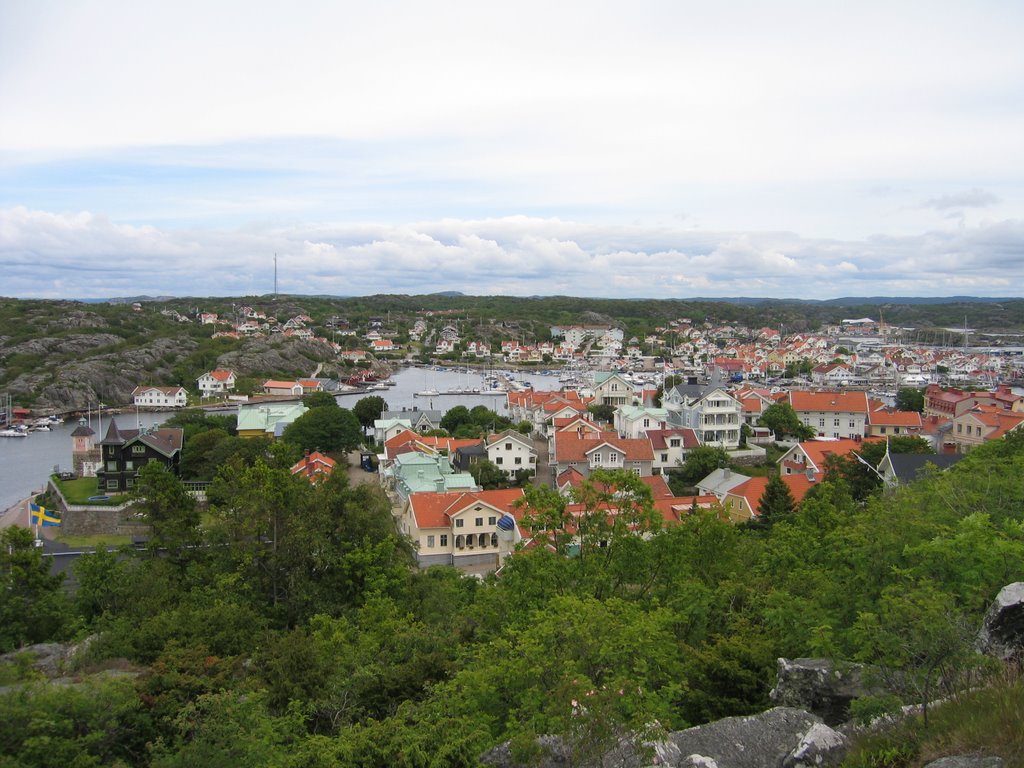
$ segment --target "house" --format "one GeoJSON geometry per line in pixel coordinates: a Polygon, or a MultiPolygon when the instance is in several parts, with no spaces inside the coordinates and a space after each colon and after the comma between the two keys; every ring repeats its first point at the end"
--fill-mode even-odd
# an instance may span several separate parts
{"type": "Polygon", "coordinates": [[[1009,432],[1019,430],[1024,422],[1024,413],[1009,411],[998,405],[977,405],[952,419],[952,428],[946,438],[951,442],[956,453],[966,453],[985,442],[1001,438],[1009,432]]]}
{"type": "Polygon", "coordinates": [[[651,443],[654,460],[652,466],[652,471],[655,475],[659,475],[669,470],[680,467],[684,463],[689,452],[700,445],[698,438],[694,430],[687,428],[675,428],[671,429],[650,429],[646,431],[646,437],[651,443]]]}
{"type": "MultiPolygon", "coordinates": [[[[760,515],[759,505],[769,481],[767,476],[749,478],[729,490],[725,495],[722,501],[722,505],[731,521],[737,523],[746,522],[760,515]]],[[[780,477],[792,494],[795,504],[799,505],[815,482],[815,478],[802,475],[787,475],[780,477]]]]}
{"type": "Polygon", "coordinates": [[[197,386],[200,392],[205,396],[217,393],[232,391],[235,387],[236,383],[236,378],[234,372],[230,370],[218,369],[205,373],[197,379],[197,386]]]}
{"type": "Polygon", "coordinates": [[[302,475],[313,485],[324,481],[330,476],[337,464],[334,460],[318,451],[311,452],[307,450],[302,458],[290,468],[291,475],[302,475]]]}
{"type": "Polygon", "coordinates": [[[391,339],[373,339],[370,343],[370,350],[376,354],[395,352],[398,348],[391,339]]]}
{"type": "Polygon", "coordinates": [[[451,491],[468,491],[479,490],[475,480],[469,473],[457,472],[447,456],[438,454],[433,456],[413,449],[395,455],[380,472],[386,487],[392,491],[403,506],[413,493],[426,492],[444,493],[451,491]]]}
{"type": "Polygon", "coordinates": [[[889,408],[880,408],[868,411],[867,426],[867,436],[912,435],[920,435],[923,427],[923,421],[920,413],[913,411],[901,411],[889,408]]]}
{"type": "Polygon", "coordinates": [[[187,391],[182,387],[139,386],[134,389],[132,395],[134,405],[149,408],[153,407],[182,408],[187,407],[187,391]]]}
{"type": "Polygon", "coordinates": [[[667,425],[667,409],[641,405],[625,405],[617,408],[614,414],[613,421],[614,428],[620,437],[635,439],[644,437],[648,430],[665,429],[667,425]]]}
{"type": "Polygon", "coordinates": [[[593,469],[624,469],[642,477],[651,475],[654,457],[650,441],[646,439],[623,439],[613,432],[591,432],[562,431],[554,433],[554,450],[552,457],[553,472],[556,477],[569,468],[577,470],[586,478],[593,469]]]}
{"type": "Polygon", "coordinates": [[[300,402],[265,402],[238,404],[237,429],[238,436],[243,438],[262,437],[275,438],[279,437],[287,426],[308,411],[307,407],[300,402]]]}
{"type": "Polygon", "coordinates": [[[777,460],[780,474],[783,478],[790,475],[801,474],[819,481],[823,479],[827,461],[830,456],[844,457],[860,449],[866,441],[849,439],[834,439],[830,440],[820,440],[804,441],[793,446],[777,460]]]}
{"type": "Polygon", "coordinates": [[[840,387],[848,385],[853,375],[852,367],[845,363],[834,362],[815,366],[811,371],[811,379],[814,384],[825,386],[840,387]]]}
{"type": "Polygon", "coordinates": [[[733,471],[727,467],[715,470],[697,483],[696,487],[699,494],[715,496],[719,501],[723,501],[729,491],[748,480],[748,476],[733,471]]]}
{"type": "Polygon", "coordinates": [[[813,429],[819,437],[843,438],[848,439],[865,437],[866,432],[867,417],[869,408],[867,395],[864,391],[842,392],[814,392],[797,390],[788,392],[788,401],[803,424],[813,429]]]}
{"type": "Polygon", "coordinates": [[[396,419],[405,419],[409,421],[411,430],[422,433],[429,432],[440,428],[440,423],[445,411],[434,409],[421,409],[414,406],[410,408],[404,407],[400,410],[385,410],[381,415],[381,420],[396,419]]]}
{"type": "Polygon", "coordinates": [[[304,390],[303,386],[299,381],[265,380],[262,385],[263,392],[267,394],[281,396],[288,395],[297,396],[301,396],[304,390]]]}
{"type": "Polygon", "coordinates": [[[466,572],[479,574],[497,570],[503,558],[511,552],[515,541],[523,538],[519,525],[522,515],[518,503],[523,497],[523,489],[514,489],[443,492],[416,492],[409,496],[399,519],[399,528],[415,545],[418,564],[422,567],[434,565],[450,565],[466,572]],[[501,535],[507,528],[509,536],[501,535]]]}
{"type": "Polygon", "coordinates": [[[382,418],[374,421],[374,441],[379,444],[383,444],[395,436],[405,431],[413,431],[413,425],[410,419],[406,418],[382,418]]]}
{"type": "Polygon", "coordinates": [[[887,452],[880,463],[877,469],[884,482],[887,486],[903,485],[912,482],[927,473],[930,468],[944,471],[964,458],[965,454],[895,454],[887,452]]]}
{"type": "Polygon", "coordinates": [[[637,398],[633,382],[627,379],[620,373],[594,372],[594,391],[593,405],[609,405],[615,407],[634,404],[637,398]]]}
{"type": "Polygon", "coordinates": [[[513,481],[520,470],[529,470],[535,474],[537,469],[537,452],[531,439],[513,430],[507,430],[503,433],[490,435],[485,439],[485,446],[488,460],[504,472],[513,481]]]}
{"type": "Polygon", "coordinates": [[[743,405],[720,385],[712,384],[706,386],[686,384],[671,388],[663,397],[663,406],[668,414],[668,427],[693,429],[702,445],[709,445],[731,450],[738,448],[740,440],[740,427],[743,414],[743,405]]]}
{"type": "Polygon", "coordinates": [[[118,428],[116,421],[112,418],[105,436],[100,443],[101,464],[96,473],[99,490],[103,492],[123,492],[131,490],[140,468],[152,461],[160,462],[176,475],[180,462],[183,439],[183,430],[179,428],[166,428],[123,430],[118,428]]]}

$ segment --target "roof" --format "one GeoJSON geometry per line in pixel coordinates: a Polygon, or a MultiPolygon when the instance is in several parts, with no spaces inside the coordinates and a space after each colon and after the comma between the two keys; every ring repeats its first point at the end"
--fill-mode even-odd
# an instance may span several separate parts
{"type": "MultiPolygon", "coordinates": [[[[730,497],[743,499],[754,516],[760,515],[758,507],[769,481],[769,477],[761,476],[750,478],[745,482],[732,488],[726,495],[730,497]]],[[[799,505],[808,492],[816,483],[808,479],[805,474],[780,475],[784,484],[789,488],[795,503],[799,505]]]]}
{"type": "Polygon", "coordinates": [[[176,395],[181,392],[185,392],[184,388],[180,386],[174,386],[170,387],[162,386],[137,386],[132,393],[133,397],[146,392],[154,391],[158,391],[166,395],[176,395]]]}
{"type": "Polygon", "coordinates": [[[796,412],[807,412],[868,413],[867,393],[861,391],[855,392],[813,392],[796,390],[789,392],[789,402],[796,412]]]}
{"type": "Polygon", "coordinates": [[[580,434],[570,431],[555,433],[555,456],[558,462],[587,461],[591,453],[606,446],[624,454],[624,461],[653,461],[653,450],[648,439],[624,439],[611,432],[580,434]]]}
{"type": "Polygon", "coordinates": [[[297,386],[301,386],[297,381],[267,380],[262,385],[264,389],[292,389],[297,386]]]}
{"type": "Polygon", "coordinates": [[[95,431],[90,427],[83,424],[79,424],[71,434],[72,437],[85,437],[94,435],[95,431]]]}
{"type": "Polygon", "coordinates": [[[701,490],[705,490],[716,495],[723,495],[733,488],[749,479],[746,475],[739,474],[727,468],[720,468],[713,471],[707,476],[697,483],[697,488],[701,490]]]}
{"type": "MultiPolygon", "coordinates": [[[[851,452],[862,448],[865,442],[876,442],[885,438],[868,438],[864,440],[845,439],[804,441],[793,447],[805,455],[817,473],[823,472],[826,460],[830,455],[845,456],[851,452]]],[[[779,458],[779,463],[783,462],[785,458],[793,449],[779,458]]]]}
{"type": "Polygon", "coordinates": [[[203,375],[209,376],[215,380],[220,381],[226,381],[235,375],[232,370],[218,369],[209,372],[203,375]]]}
{"type": "Polygon", "coordinates": [[[332,472],[336,465],[336,461],[318,451],[314,451],[306,455],[290,468],[291,475],[302,473],[307,477],[312,478],[318,474],[323,474],[328,475],[332,472]]]}
{"type": "Polygon", "coordinates": [[[669,447],[669,439],[676,437],[681,437],[681,446],[684,450],[699,447],[700,443],[694,430],[690,428],[675,428],[673,429],[652,429],[646,430],[647,437],[651,443],[653,450],[662,450],[669,447]]]}
{"type": "Polygon", "coordinates": [[[479,504],[493,508],[502,513],[510,514],[519,522],[523,512],[514,504],[525,495],[521,488],[481,491],[419,492],[412,493],[409,498],[410,509],[419,529],[434,528],[450,528],[452,518],[464,511],[479,504]]]}
{"type": "Polygon", "coordinates": [[[972,417],[991,429],[985,436],[986,440],[996,439],[1015,429],[1019,428],[1024,421],[1024,413],[1007,411],[999,406],[991,405],[992,406],[978,405],[958,418],[972,417]]]}
{"type": "Polygon", "coordinates": [[[889,453],[888,459],[896,478],[903,483],[911,482],[930,465],[934,466],[941,470],[945,470],[954,465],[964,458],[966,454],[895,454],[889,453]]]}
{"type": "Polygon", "coordinates": [[[291,423],[305,413],[308,409],[304,404],[296,402],[264,402],[256,403],[240,404],[238,409],[237,428],[238,432],[257,430],[265,432],[272,432],[278,423],[291,423]]]}
{"type": "Polygon", "coordinates": [[[915,411],[901,411],[893,409],[881,409],[879,410],[873,410],[868,412],[868,424],[874,426],[898,426],[921,429],[922,424],[922,418],[921,414],[915,411]]]}
{"type": "Polygon", "coordinates": [[[133,442],[139,442],[166,456],[171,456],[182,449],[184,431],[180,428],[132,429],[120,429],[112,418],[102,445],[127,445],[133,442]]]}

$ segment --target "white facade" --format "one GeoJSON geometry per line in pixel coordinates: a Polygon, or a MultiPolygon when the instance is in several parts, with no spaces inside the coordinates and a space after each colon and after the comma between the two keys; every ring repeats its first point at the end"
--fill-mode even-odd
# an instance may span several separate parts
{"type": "Polygon", "coordinates": [[[517,433],[506,433],[501,435],[496,435],[489,437],[486,445],[488,459],[506,474],[510,479],[514,479],[517,471],[522,470],[530,470],[536,473],[537,454],[530,439],[517,433]]]}
{"type": "Polygon", "coordinates": [[[133,393],[133,405],[147,407],[167,407],[182,408],[187,405],[187,394],[184,388],[138,387],[133,393]]]}

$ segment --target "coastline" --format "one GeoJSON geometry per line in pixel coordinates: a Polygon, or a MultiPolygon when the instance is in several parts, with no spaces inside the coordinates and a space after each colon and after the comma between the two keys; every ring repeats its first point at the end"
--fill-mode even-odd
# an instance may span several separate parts
{"type": "Polygon", "coordinates": [[[31,521],[29,511],[29,506],[33,498],[37,495],[38,491],[7,508],[0,517],[0,528],[4,528],[16,525],[27,528],[31,527],[31,521]]]}

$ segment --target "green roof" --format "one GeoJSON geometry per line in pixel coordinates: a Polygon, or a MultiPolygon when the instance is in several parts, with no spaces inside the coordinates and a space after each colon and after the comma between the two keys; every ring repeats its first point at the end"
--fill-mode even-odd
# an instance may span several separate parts
{"type": "Polygon", "coordinates": [[[239,406],[237,424],[238,431],[258,430],[272,434],[275,430],[275,426],[282,423],[289,425],[308,410],[304,404],[292,402],[270,402],[261,404],[245,404],[239,406]]]}

